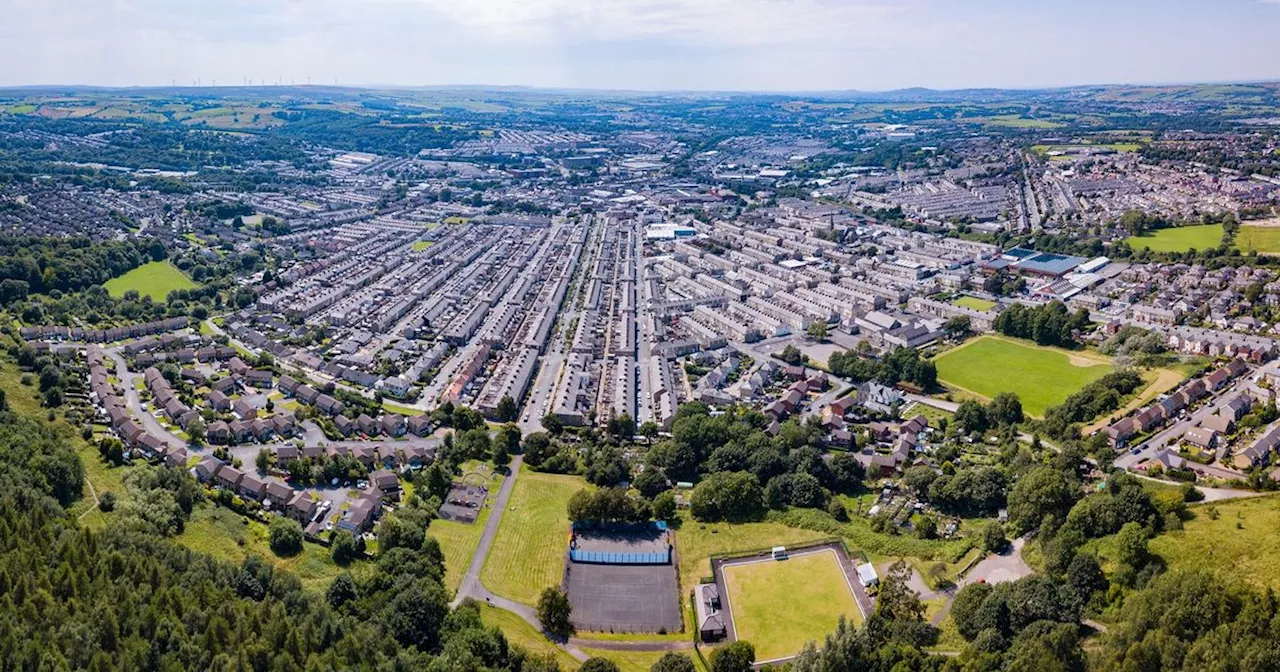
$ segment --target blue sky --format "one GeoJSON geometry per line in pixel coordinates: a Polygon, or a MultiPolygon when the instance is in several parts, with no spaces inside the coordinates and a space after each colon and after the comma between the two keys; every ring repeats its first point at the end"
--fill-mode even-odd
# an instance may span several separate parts
{"type": "Polygon", "coordinates": [[[143,85],[241,83],[244,79],[358,85],[433,85],[472,84],[631,89],[784,90],[1004,87],[1020,88],[1101,83],[1154,83],[1280,79],[1280,0],[528,0],[0,0],[0,38],[8,56],[0,62],[0,85],[68,84],[143,85]]]}

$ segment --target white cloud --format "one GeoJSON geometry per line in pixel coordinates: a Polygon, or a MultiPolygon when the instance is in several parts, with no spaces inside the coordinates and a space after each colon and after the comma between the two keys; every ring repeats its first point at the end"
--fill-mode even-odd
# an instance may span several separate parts
{"type": "Polygon", "coordinates": [[[799,89],[1056,85],[1081,83],[1280,77],[1280,63],[1272,47],[1280,15],[1259,0],[1038,0],[1034,4],[1019,0],[0,0],[0,40],[9,56],[0,61],[0,84],[81,83],[118,85],[243,79],[339,81],[348,84],[515,84],[609,88],[799,89]]]}

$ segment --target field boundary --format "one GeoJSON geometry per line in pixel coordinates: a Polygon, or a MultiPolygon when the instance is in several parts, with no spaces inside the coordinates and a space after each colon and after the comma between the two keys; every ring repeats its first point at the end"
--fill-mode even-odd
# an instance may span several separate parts
{"type": "MultiPolygon", "coordinates": [[[[864,623],[874,610],[874,603],[855,576],[854,556],[843,541],[839,539],[807,544],[801,547],[787,547],[787,560],[776,560],[771,556],[772,549],[747,553],[724,554],[733,557],[715,557],[711,559],[714,583],[718,586],[722,605],[721,612],[725,616],[726,642],[738,641],[737,623],[733,611],[734,607],[724,572],[725,567],[743,566],[766,563],[786,562],[791,559],[829,553],[833,555],[864,623]]],[[[755,662],[757,668],[762,665],[783,663],[794,658],[800,652],[796,654],[755,662]]],[[[856,556],[866,563],[868,557],[859,551],[856,556]]]]}

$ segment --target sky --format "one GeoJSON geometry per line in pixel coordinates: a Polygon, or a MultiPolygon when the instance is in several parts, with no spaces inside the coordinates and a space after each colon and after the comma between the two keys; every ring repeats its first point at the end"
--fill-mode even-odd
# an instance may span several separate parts
{"type": "Polygon", "coordinates": [[[984,87],[1025,88],[1094,84],[1132,84],[1280,80],[1280,0],[0,0],[1,86],[62,84],[118,86],[221,85],[267,82],[333,84],[351,86],[508,85],[563,88],[752,91],[885,90],[918,86],[943,89],[984,87]]]}

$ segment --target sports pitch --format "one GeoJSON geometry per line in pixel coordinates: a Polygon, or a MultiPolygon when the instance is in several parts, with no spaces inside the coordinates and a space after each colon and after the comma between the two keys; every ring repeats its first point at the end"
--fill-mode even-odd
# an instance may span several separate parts
{"type": "Polygon", "coordinates": [[[769,661],[796,655],[809,641],[820,642],[835,629],[841,615],[859,624],[862,617],[845,574],[834,551],[828,549],[777,561],[767,558],[740,564],[725,564],[722,568],[731,614],[738,639],[749,641],[755,648],[757,661],[769,661]]]}
{"type": "Polygon", "coordinates": [[[1059,404],[1070,395],[1112,370],[1109,358],[1095,353],[1078,353],[1026,343],[988,334],[970,341],[935,358],[939,379],[948,385],[987,399],[1004,391],[1018,394],[1026,414],[1042,417],[1047,408],[1059,404]]]}
{"type": "Polygon", "coordinates": [[[997,306],[995,302],[971,296],[965,295],[951,301],[952,305],[968,308],[979,311],[987,311],[997,306]]]}
{"type": "Polygon", "coordinates": [[[106,282],[104,287],[112,297],[121,298],[128,290],[137,290],[140,296],[149,296],[156,301],[164,301],[172,290],[194,289],[197,285],[179,270],[167,261],[158,261],[145,264],[106,282]]]}
{"type": "Polygon", "coordinates": [[[1215,248],[1220,245],[1224,232],[1221,224],[1186,226],[1161,229],[1141,236],[1133,236],[1124,240],[1136,251],[1147,247],[1153,252],[1185,252],[1191,249],[1202,250],[1215,248]]]}
{"type": "Polygon", "coordinates": [[[1234,241],[1236,247],[1245,253],[1254,252],[1261,254],[1280,254],[1280,226],[1263,226],[1244,224],[1238,229],[1234,241]]]}

